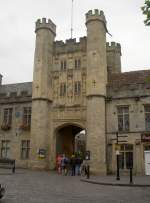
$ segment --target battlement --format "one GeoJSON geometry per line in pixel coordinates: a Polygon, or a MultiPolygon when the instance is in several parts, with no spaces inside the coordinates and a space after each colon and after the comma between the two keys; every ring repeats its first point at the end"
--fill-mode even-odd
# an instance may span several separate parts
{"type": "Polygon", "coordinates": [[[36,25],[35,32],[36,32],[40,29],[48,29],[54,33],[55,35],[56,33],[56,25],[49,19],[47,20],[46,18],[42,18],[42,19],[43,20],[39,19],[36,21],[36,25]]]}
{"type": "Polygon", "coordinates": [[[96,9],[94,11],[90,10],[86,13],[86,24],[91,21],[96,20],[98,20],[104,22],[106,25],[106,21],[105,16],[103,11],[96,9]]]}
{"type": "Polygon", "coordinates": [[[67,39],[66,41],[67,45],[69,43],[76,43],[76,38],[71,39],[73,38],[69,39],[67,39]]]}
{"type": "Polygon", "coordinates": [[[78,43],[77,41],[74,37],[74,39],[67,39],[65,42],[61,41],[55,41],[54,45],[55,49],[55,54],[59,54],[72,52],[85,51],[86,51],[86,47],[87,39],[86,37],[82,37],[78,40],[80,41],[78,43]]]}
{"type": "Polygon", "coordinates": [[[108,52],[112,52],[113,51],[121,53],[121,47],[120,43],[112,42],[111,43],[109,42],[106,43],[106,48],[108,52]]]}

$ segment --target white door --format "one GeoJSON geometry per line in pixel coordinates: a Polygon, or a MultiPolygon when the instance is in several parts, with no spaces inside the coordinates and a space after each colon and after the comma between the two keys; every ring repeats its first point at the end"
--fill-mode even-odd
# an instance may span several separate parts
{"type": "Polygon", "coordinates": [[[150,175],[150,151],[144,151],[145,155],[145,173],[146,175],[150,175]]]}

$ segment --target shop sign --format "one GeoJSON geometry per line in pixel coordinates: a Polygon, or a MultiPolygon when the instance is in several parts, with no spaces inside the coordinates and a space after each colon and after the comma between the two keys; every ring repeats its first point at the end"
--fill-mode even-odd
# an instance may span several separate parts
{"type": "Polygon", "coordinates": [[[39,149],[39,150],[38,154],[40,159],[44,159],[46,156],[46,150],[44,149],[39,149]]]}
{"type": "Polygon", "coordinates": [[[120,151],[121,147],[120,144],[115,144],[115,151],[120,151]]]}
{"type": "Polygon", "coordinates": [[[141,142],[150,142],[150,134],[141,134],[141,142]]]}

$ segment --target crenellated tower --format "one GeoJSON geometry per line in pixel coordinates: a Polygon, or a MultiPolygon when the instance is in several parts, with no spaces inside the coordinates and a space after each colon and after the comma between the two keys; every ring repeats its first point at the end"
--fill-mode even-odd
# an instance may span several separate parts
{"type": "Polygon", "coordinates": [[[87,37],[87,88],[86,86],[87,92],[87,146],[87,150],[90,150],[91,154],[91,170],[96,173],[106,174],[106,146],[105,123],[105,99],[106,95],[107,73],[106,50],[106,30],[107,32],[106,24],[106,20],[103,12],[96,9],[94,12],[90,10],[86,15],[87,37]]]}
{"type": "Polygon", "coordinates": [[[52,68],[53,46],[54,40],[56,33],[56,27],[54,23],[49,19],[47,23],[46,18],[43,18],[42,21],[39,19],[37,20],[36,25],[35,34],[36,32],[36,44],[34,60],[34,65],[33,84],[33,99],[40,98],[45,98],[50,100],[52,99],[51,90],[50,92],[51,84],[51,80],[50,71],[52,68]]]}
{"type": "Polygon", "coordinates": [[[41,22],[40,18],[36,23],[35,34],[36,32],[36,43],[34,61],[33,85],[32,90],[32,112],[31,145],[31,160],[30,164],[32,168],[48,168],[48,156],[49,150],[48,141],[50,132],[48,131],[51,127],[50,116],[51,112],[52,98],[52,88],[51,73],[53,62],[53,48],[54,40],[56,33],[56,26],[49,18],[48,22],[44,17],[41,22]],[[45,153],[45,155],[41,160],[39,156],[39,152],[45,153]]]}
{"type": "Polygon", "coordinates": [[[119,43],[111,42],[112,43],[107,42],[106,44],[107,54],[107,64],[108,74],[117,73],[121,73],[121,45],[119,43]]]}

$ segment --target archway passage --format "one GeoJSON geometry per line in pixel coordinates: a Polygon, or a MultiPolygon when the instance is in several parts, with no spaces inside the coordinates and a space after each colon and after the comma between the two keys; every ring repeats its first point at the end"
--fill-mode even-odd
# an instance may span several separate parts
{"type": "Polygon", "coordinates": [[[56,142],[56,154],[64,154],[69,157],[74,153],[79,152],[83,154],[85,150],[85,146],[86,140],[85,130],[82,128],[78,126],[71,125],[67,125],[67,126],[61,128],[57,131],[56,142]]]}

